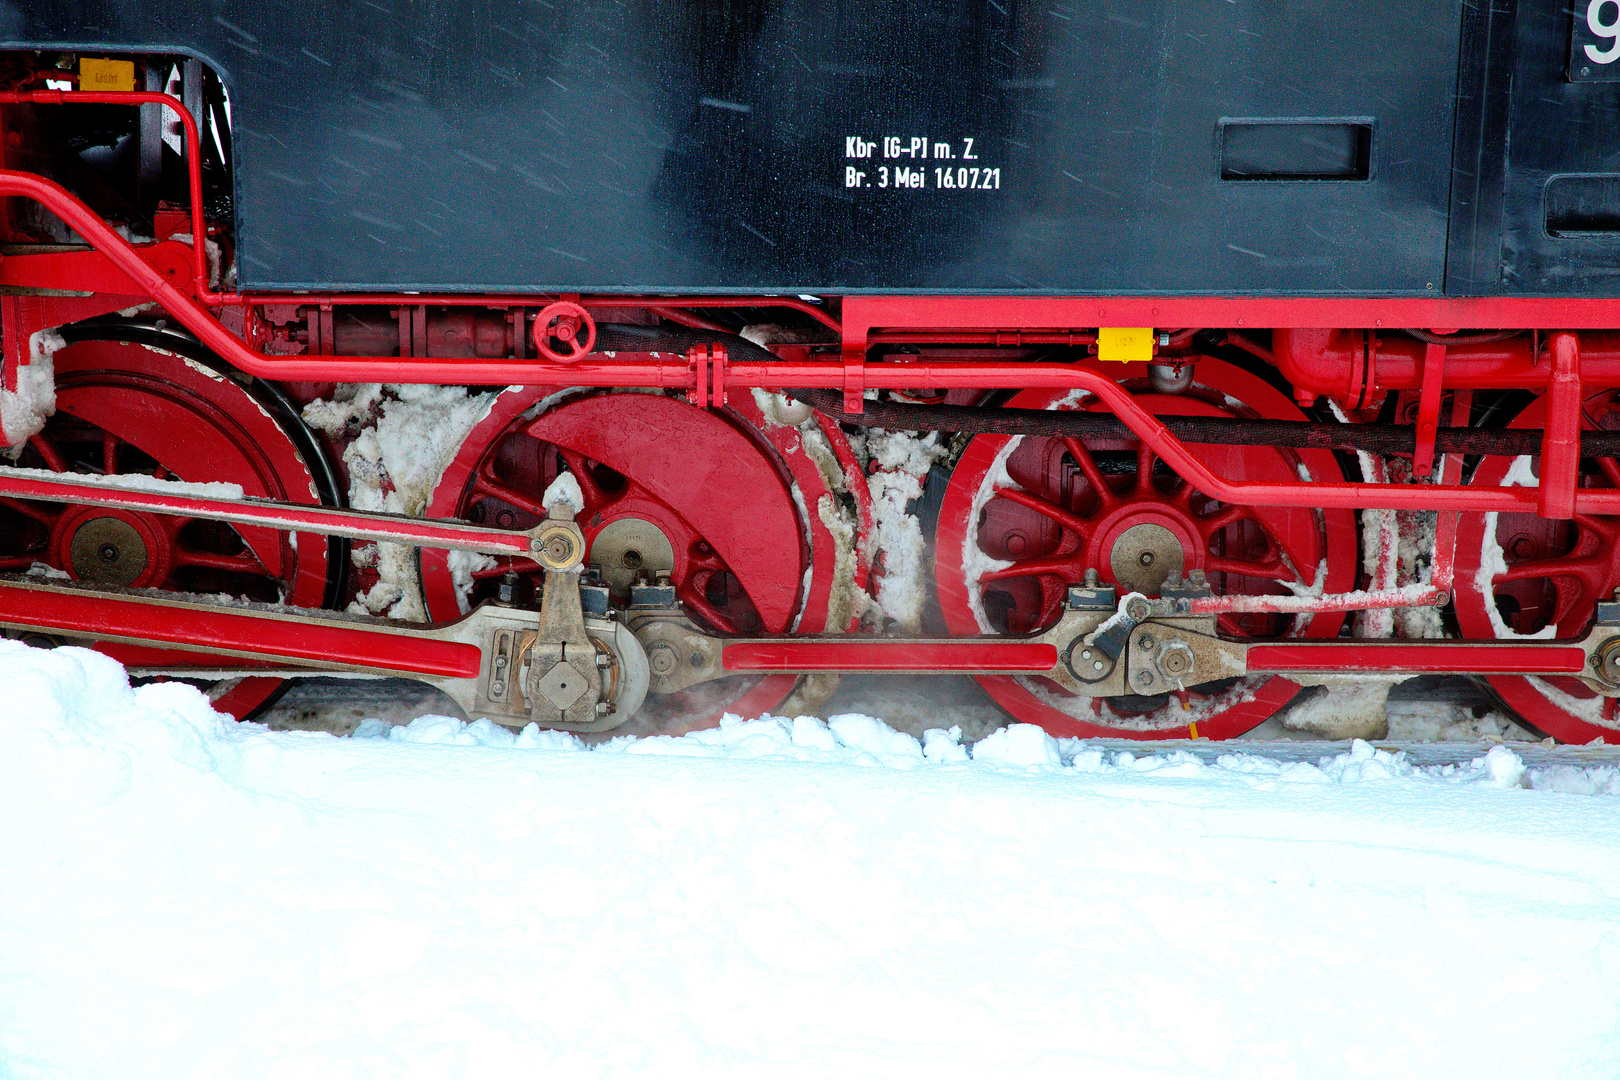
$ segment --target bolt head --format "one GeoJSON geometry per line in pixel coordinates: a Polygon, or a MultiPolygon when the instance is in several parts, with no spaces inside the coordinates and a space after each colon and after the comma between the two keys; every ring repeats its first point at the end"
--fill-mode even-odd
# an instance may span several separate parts
{"type": "Polygon", "coordinates": [[[1153,683],[1154,677],[1152,673],[1146,670],[1138,672],[1137,681],[1141,686],[1148,686],[1153,683]]]}
{"type": "Polygon", "coordinates": [[[1159,668],[1170,678],[1179,678],[1190,673],[1195,665],[1195,658],[1190,648],[1183,642],[1172,642],[1163,649],[1158,659],[1159,668]]]}
{"type": "Polygon", "coordinates": [[[654,674],[662,676],[669,674],[677,667],[678,659],[672,647],[666,643],[659,642],[653,645],[648,651],[649,668],[654,674]]]}

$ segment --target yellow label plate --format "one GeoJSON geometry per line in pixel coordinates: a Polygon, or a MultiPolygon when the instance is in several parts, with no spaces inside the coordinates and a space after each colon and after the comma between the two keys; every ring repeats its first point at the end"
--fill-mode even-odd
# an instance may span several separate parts
{"type": "Polygon", "coordinates": [[[131,61],[82,57],[79,64],[80,90],[103,92],[126,92],[135,90],[135,64],[131,61]]]}
{"type": "Polygon", "coordinates": [[[1098,360],[1108,362],[1132,363],[1152,361],[1154,337],[1154,328],[1119,328],[1105,327],[1098,330],[1098,360]]]}

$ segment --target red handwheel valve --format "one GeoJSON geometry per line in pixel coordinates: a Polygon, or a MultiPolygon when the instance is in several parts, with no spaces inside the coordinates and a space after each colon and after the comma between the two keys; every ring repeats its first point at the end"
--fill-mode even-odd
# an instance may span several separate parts
{"type": "Polygon", "coordinates": [[[575,363],[591,351],[596,339],[596,328],[593,318],[583,306],[570,301],[558,301],[543,308],[536,317],[533,334],[534,342],[539,355],[554,362],[575,363]]]}

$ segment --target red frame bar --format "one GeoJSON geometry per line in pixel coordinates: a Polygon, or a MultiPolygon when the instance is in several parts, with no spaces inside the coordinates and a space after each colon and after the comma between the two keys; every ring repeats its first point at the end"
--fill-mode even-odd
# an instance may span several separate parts
{"type": "Polygon", "coordinates": [[[1059,331],[1075,327],[1120,326],[1258,328],[1365,328],[1532,329],[1554,327],[1569,329],[1620,329],[1620,298],[1431,297],[1300,297],[1122,296],[1104,297],[954,296],[853,296],[845,297],[841,313],[845,347],[862,346],[875,331],[920,331],[959,328],[1059,331]]]}

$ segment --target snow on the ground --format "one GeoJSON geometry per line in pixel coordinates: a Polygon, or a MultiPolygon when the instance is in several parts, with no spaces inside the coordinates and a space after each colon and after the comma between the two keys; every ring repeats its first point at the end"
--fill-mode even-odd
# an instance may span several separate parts
{"type": "Polygon", "coordinates": [[[1310,763],[1233,752],[1207,764],[1184,752],[1136,756],[1011,726],[969,747],[947,729],[915,739],[866,716],[738,721],[678,739],[611,740],[591,750],[570,736],[424,716],[400,728],[374,722],[352,739],[234,724],[211,712],[198,692],[172,683],[131,689],[115,663],[80,649],[37,650],[0,641],[0,1077],[61,1077],[1060,1076],[1064,1077],[1615,1076],[1620,1070],[1620,778],[1613,766],[1531,769],[1506,745],[1459,766],[1421,767],[1362,743],[1310,763]]]}

